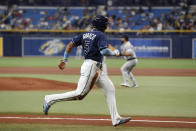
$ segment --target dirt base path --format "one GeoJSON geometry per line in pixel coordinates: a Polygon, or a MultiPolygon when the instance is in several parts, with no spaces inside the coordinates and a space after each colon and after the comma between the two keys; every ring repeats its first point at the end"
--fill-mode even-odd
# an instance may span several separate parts
{"type": "MultiPolygon", "coordinates": [[[[68,68],[63,71],[62,71],[57,68],[51,67],[52,68],[46,67],[48,68],[42,67],[0,67],[0,73],[15,73],[24,74],[74,74],[78,75],[80,72],[80,68],[68,68]]],[[[196,69],[149,69],[151,68],[146,69],[142,68],[143,69],[137,68],[136,67],[133,71],[133,73],[137,76],[196,76],[196,69]]],[[[108,69],[109,75],[121,75],[120,69],[118,68],[111,68],[113,69],[108,69]]]]}
{"type": "Polygon", "coordinates": [[[77,86],[77,84],[68,82],[63,82],[52,80],[40,79],[36,78],[32,78],[14,77],[0,77],[0,91],[3,90],[21,91],[41,90],[68,90],[68,89],[72,90],[76,88],[77,86]]]}
{"type": "MultiPolygon", "coordinates": [[[[77,115],[65,115],[57,116],[51,115],[47,116],[41,115],[2,115],[1,113],[0,118],[0,123],[39,123],[55,124],[84,125],[110,126],[112,126],[111,123],[109,116],[97,116],[77,115]]],[[[147,127],[169,127],[188,128],[196,128],[196,118],[171,118],[149,117],[133,117],[131,121],[121,126],[128,126],[147,127]]]]}

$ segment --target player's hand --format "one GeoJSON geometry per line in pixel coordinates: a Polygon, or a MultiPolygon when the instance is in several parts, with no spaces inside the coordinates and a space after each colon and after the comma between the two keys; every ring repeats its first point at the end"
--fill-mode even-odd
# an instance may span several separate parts
{"type": "Polygon", "coordinates": [[[120,53],[118,49],[116,49],[113,51],[115,54],[115,56],[120,56],[120,53]]]}
{"type": "Polygon", "coordinates": [[[110,44],[108,44],[108,48],[112,51],[116,50],[117,49],[110,44]]]}
{"type": "Polygon", "coordinates": [[[120,54],[123,56],[126,56],[126,54],[123,50],[120,54]]]}
{"type": "Polygon", "coordinates": [[[66,64],[63,60],[60,60],[60,64],[58,65],[59,69],[63,70],[65,68],[66,64]]]}

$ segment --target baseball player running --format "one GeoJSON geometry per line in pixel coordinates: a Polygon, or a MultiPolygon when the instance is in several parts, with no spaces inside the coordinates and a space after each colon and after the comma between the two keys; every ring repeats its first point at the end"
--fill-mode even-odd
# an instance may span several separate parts
{"type": "Polygon", "coordinates": [[[138,87],[138,86],[134,77],[131,71],[133,70],[133,69],[136,65],[138,61],[136,57],[136,53],[135,53],[133,45],[129,42],[128,37],[127,35],[123,35],[121,39],[122,44],[121,49],[122,50],[121,55],[125,57],[123,58],[128,61],[121,67],[122,76],[123,76],[124,83],[121,84],[121,86],[130,87],[129,83],[129,79],[131,79],[132,83],[132,87],[138,87]]]}
{"type": "Polygon", "coordinates": [[[84,50],[84,55],[85,59],[84,62],[81,67],[81,73],[76,90],[60,94],[45,95],[44,102],[43,110],[46,115],[48,114],[48,110],[50,109],[51,105],[57,102],[64,101],[77,100],[81,100],[86,96],[93,86],[95,83],[97,87],[98,87],[102,89],[106,97],[107,102],[109,109],[112,121],[113,126],[117,126],[121,124],[125,123],[131,120],[131,118],[129,117],[120,117],[120,116],[117,110],[116,104],[115,93],[115,89],[113,83],[105,73],[102,73],[102,62],[103,56],[109,55],[112,56],[119,56],[119,50],[117,50],[111,51],[108,47],[106,37],[104,34],[105,28],[106,30],[108,23],[108,19],[104,16],[98,15],[93,19],[92,24],[93,28],[90,32],[83,33],[73,38],[71,42],[67,45],[64,55],[64,60],[61,60],[59,67],[62,71],[64,69],[68,61],[68,57],[73,48],[82,45],[82,46],[84,50]]]}

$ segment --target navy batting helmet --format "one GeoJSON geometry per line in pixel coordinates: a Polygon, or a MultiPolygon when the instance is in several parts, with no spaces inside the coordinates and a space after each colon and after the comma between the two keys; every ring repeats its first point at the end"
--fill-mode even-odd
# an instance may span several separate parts
{"type": "Polygon", "coordinates": [[[121,37],[124,38],[127,42],[129,40],[128,35],[125,34],[121,37]]]}
{"type": "Polygon", "coordinates": [[[108,18],[102,15],[98,15],[93,19],[92,24],[93,28],[95,28],[99,30],[103,31],[107,28],[108,22],[108,18]]]}

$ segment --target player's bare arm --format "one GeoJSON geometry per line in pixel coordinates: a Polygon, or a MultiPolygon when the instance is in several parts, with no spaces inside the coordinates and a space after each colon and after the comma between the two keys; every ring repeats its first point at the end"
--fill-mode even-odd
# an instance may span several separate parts
{"type": "Polygon", "coordinates": [[[58,65],[59,69],[63,70],[65,68],[66,64],[68,61],[68,55],[72,50],[74,47],[74,43],[71,41],[66,47],[64,55],[64,59],[60,61],[60,64],[58,65]]]}
{"type": "Polygon", "coordinates": [[[71,52],[74,47],[74,43],[71,41],[66,47],[65,51],[68,53],[72,53],[71,52]]]}

